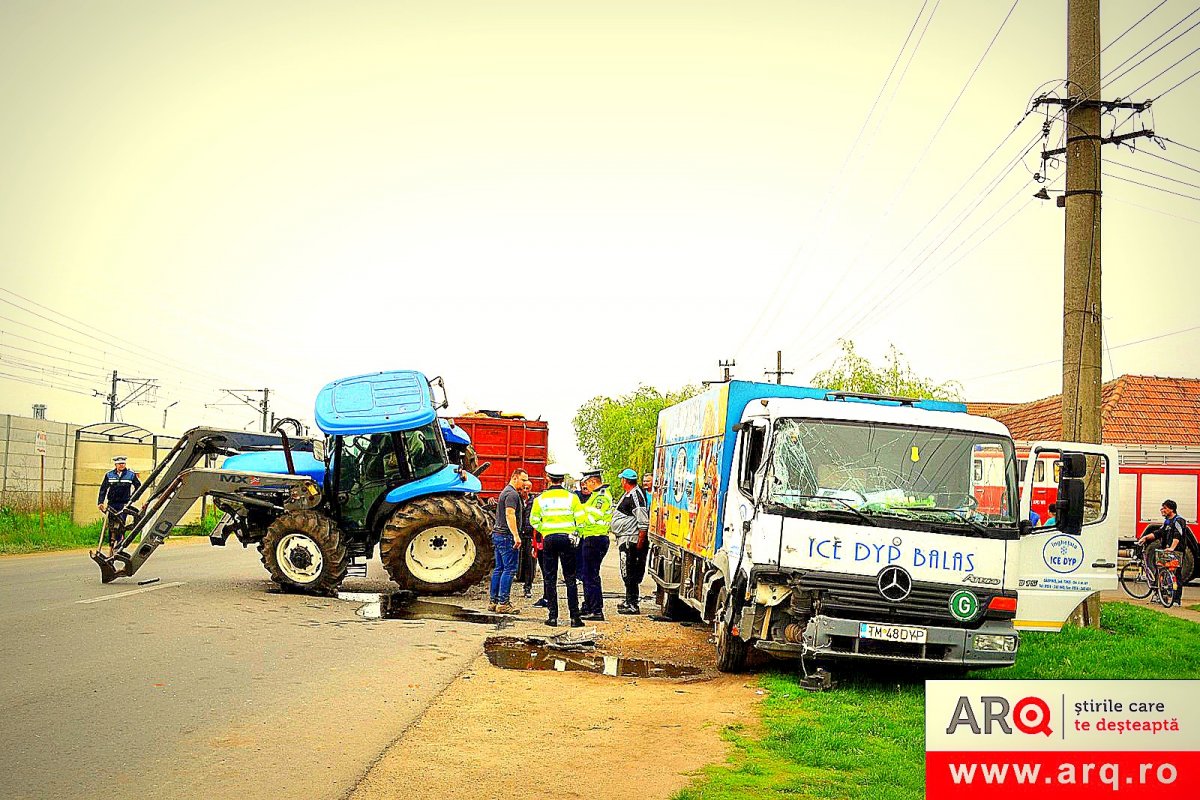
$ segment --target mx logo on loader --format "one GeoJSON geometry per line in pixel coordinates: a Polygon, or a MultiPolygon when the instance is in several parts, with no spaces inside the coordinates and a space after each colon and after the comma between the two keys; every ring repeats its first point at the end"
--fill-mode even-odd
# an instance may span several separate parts
{"type": "Polygon", "coordinates": [[[912,578],[903,568],[896,566],[890,566],[880,571],[877,580],[878,590],[885,599],[894,602],[900,602],[907,598],[911,592],[913,584],[912,578]]]}
{"type": "Polygon", "coordinates": [[[261,478],[255,476],[234,474],[228,473],[218,475],[219,480],[224,483],[240,484],[255,486],[261,485],[261,478]]]}

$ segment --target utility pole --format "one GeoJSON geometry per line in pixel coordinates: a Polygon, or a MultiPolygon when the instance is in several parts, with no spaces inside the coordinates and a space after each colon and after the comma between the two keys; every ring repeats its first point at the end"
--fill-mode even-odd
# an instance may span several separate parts
{"type": "Polygon", "coordinates": [[[792,371],[782,371],[782,352],[777,350],[777,367],[775,371],[768,370],[764,370],[764,375],[769,376],[774,375],[776,384],[782,384],[782,375],[791,375],[795,373],[792,371]]]}
{"type": "Polygon", "coordinates": [[[1101,301],[1101,107],[1094,102],[1100,97],[1100,0],[1068,0],[1067,41],[1068,92],[1086,102],[1070,105],[1066,112],[1064,284],[1062,390],[1062,434],[1064,441],[1101,442],[1102,330],[1101,301]]]}
{"type": "Polygon", "coordinates": [[[107,408],[106,416],[109,423],[116,422],[116,416],[118,411],[131,403],[138,401],[147,402],[150,398],[143,399],[148,393],[153,397],[155,392],[158,388],[157,379],[151,378],[120,378],[117,370],[112,371],[110,390],[106,393],[93,389],[93,395],[102,398],[107,408]],[[119,387],[121,383],[129,384],[133,387],[123,399],[119,395],[119,387]]]}
{"type": "Polygon", "coordinates": [[[719,365],[723,370],[723,382],[729,383],[731,379],[731,368],[736,366],[736,361],[732,359],[727,361],[723,360],[719,360],[719,365]]]}
{"type": "MultiPolygon", "coordinates": [[[[261,428],[264,433],[270,432],[271,415],[269,398],[271,389],[265,387],[260,389],[222,389],[222,391],[244,404],[256,410],[261,415],[261,428]],[[261,394],[261,400],[255,401],[246,394],[261,394]]],[[[206,404],[206,407],[212,407],[219,404],[206,404]]]]}

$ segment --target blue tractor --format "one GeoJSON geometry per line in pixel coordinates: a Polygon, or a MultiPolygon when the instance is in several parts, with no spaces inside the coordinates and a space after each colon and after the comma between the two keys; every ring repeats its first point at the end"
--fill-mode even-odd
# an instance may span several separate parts
{"type": "Polygon", "coordinates": [[[206,428],[191,429],[134,496],[120,524],[128,529],[111,555],[93,554],[105,581],[131,576],[166,537],[197,498],[208,495],[225,516],[209,539],[222,547],[231,533],[245,546],[255,544],[272,579],[284,587],[315,594],[333,594],[347,575],[366,576],[366,565],[377,544],[385,571],[402,588],[433,594],[455,593],[478,583],[491,568],[490,517],[479,500],[481,486],[468,436],[438,416],[432,384],[420,371],[390,371],[344,378],[326,385],[317,396],[315,417],[326,438],[313,441],[206,428]],[[213,455],[226,458],[219,470],[197,467],[213,455]]]}
{"type": "MultiPolygon", "coordinates": [[[[376,545],[388,576],[401,587],[424,593],[452,593],[478,583],[491,567],[490,518],[477,497],[481,489],[462,432],[437,417],[431,382],[417,371],[390,371],[344,378],[327,384],[317,396],[314,418],[327,439],[318,445],[307,469],[322,486],[322,502],[312,509],[286,512],[268,523],[259,544],[263,563],[276,583],[320,593],[335,590],[353,567],[362,575],[376,545]]],[[[268,453],[239,455],[225,461],[224,469],[272,472],[284,472],[278,453],[270,454],[275,463],[256,462],[268,453]]]]}

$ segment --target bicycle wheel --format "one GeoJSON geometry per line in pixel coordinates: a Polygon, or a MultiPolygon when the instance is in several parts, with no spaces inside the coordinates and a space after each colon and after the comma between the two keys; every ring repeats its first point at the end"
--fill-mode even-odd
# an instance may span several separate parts
{"type": "Polygon", "coordinates": [[[1165,568],[1159,568],[1156,583],[1157,596],[1160,603],[1164,608],[1170,607],[1173,603],[1176,586],[1176,579],[1172,570],[1165,568]]]}
{"type": "Polygon", "coordinates": [[[1139,559],[1128,562],[1123,566],[1119,575],[1119,582],[1123,590],[1134,599],[1143,599],[1149,596],[1154,588],[1147,576],[1144,563],[1139,559]]]}

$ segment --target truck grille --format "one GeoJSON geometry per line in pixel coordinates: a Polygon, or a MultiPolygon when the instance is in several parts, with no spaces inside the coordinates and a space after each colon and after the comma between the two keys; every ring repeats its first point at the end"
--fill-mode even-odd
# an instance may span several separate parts
{"type": "Polygon", "coordinates": [[[981,609],[986,609],[991,600],[999,592],[982,590],[976,586],[961,587],[915,581],[910,595],[898,605],[880,595],[875,577],[821,572],[804,572],[794,579],[801,589],[819,592],[823,613],[842,618],[901,624],[914,624],[973,629],[982,625],[985,614],[980,612],[973,620],[962,622],[954,618],[949,609],[949,598],[960,588],[970,589],[979,599],[981,609]]]}

